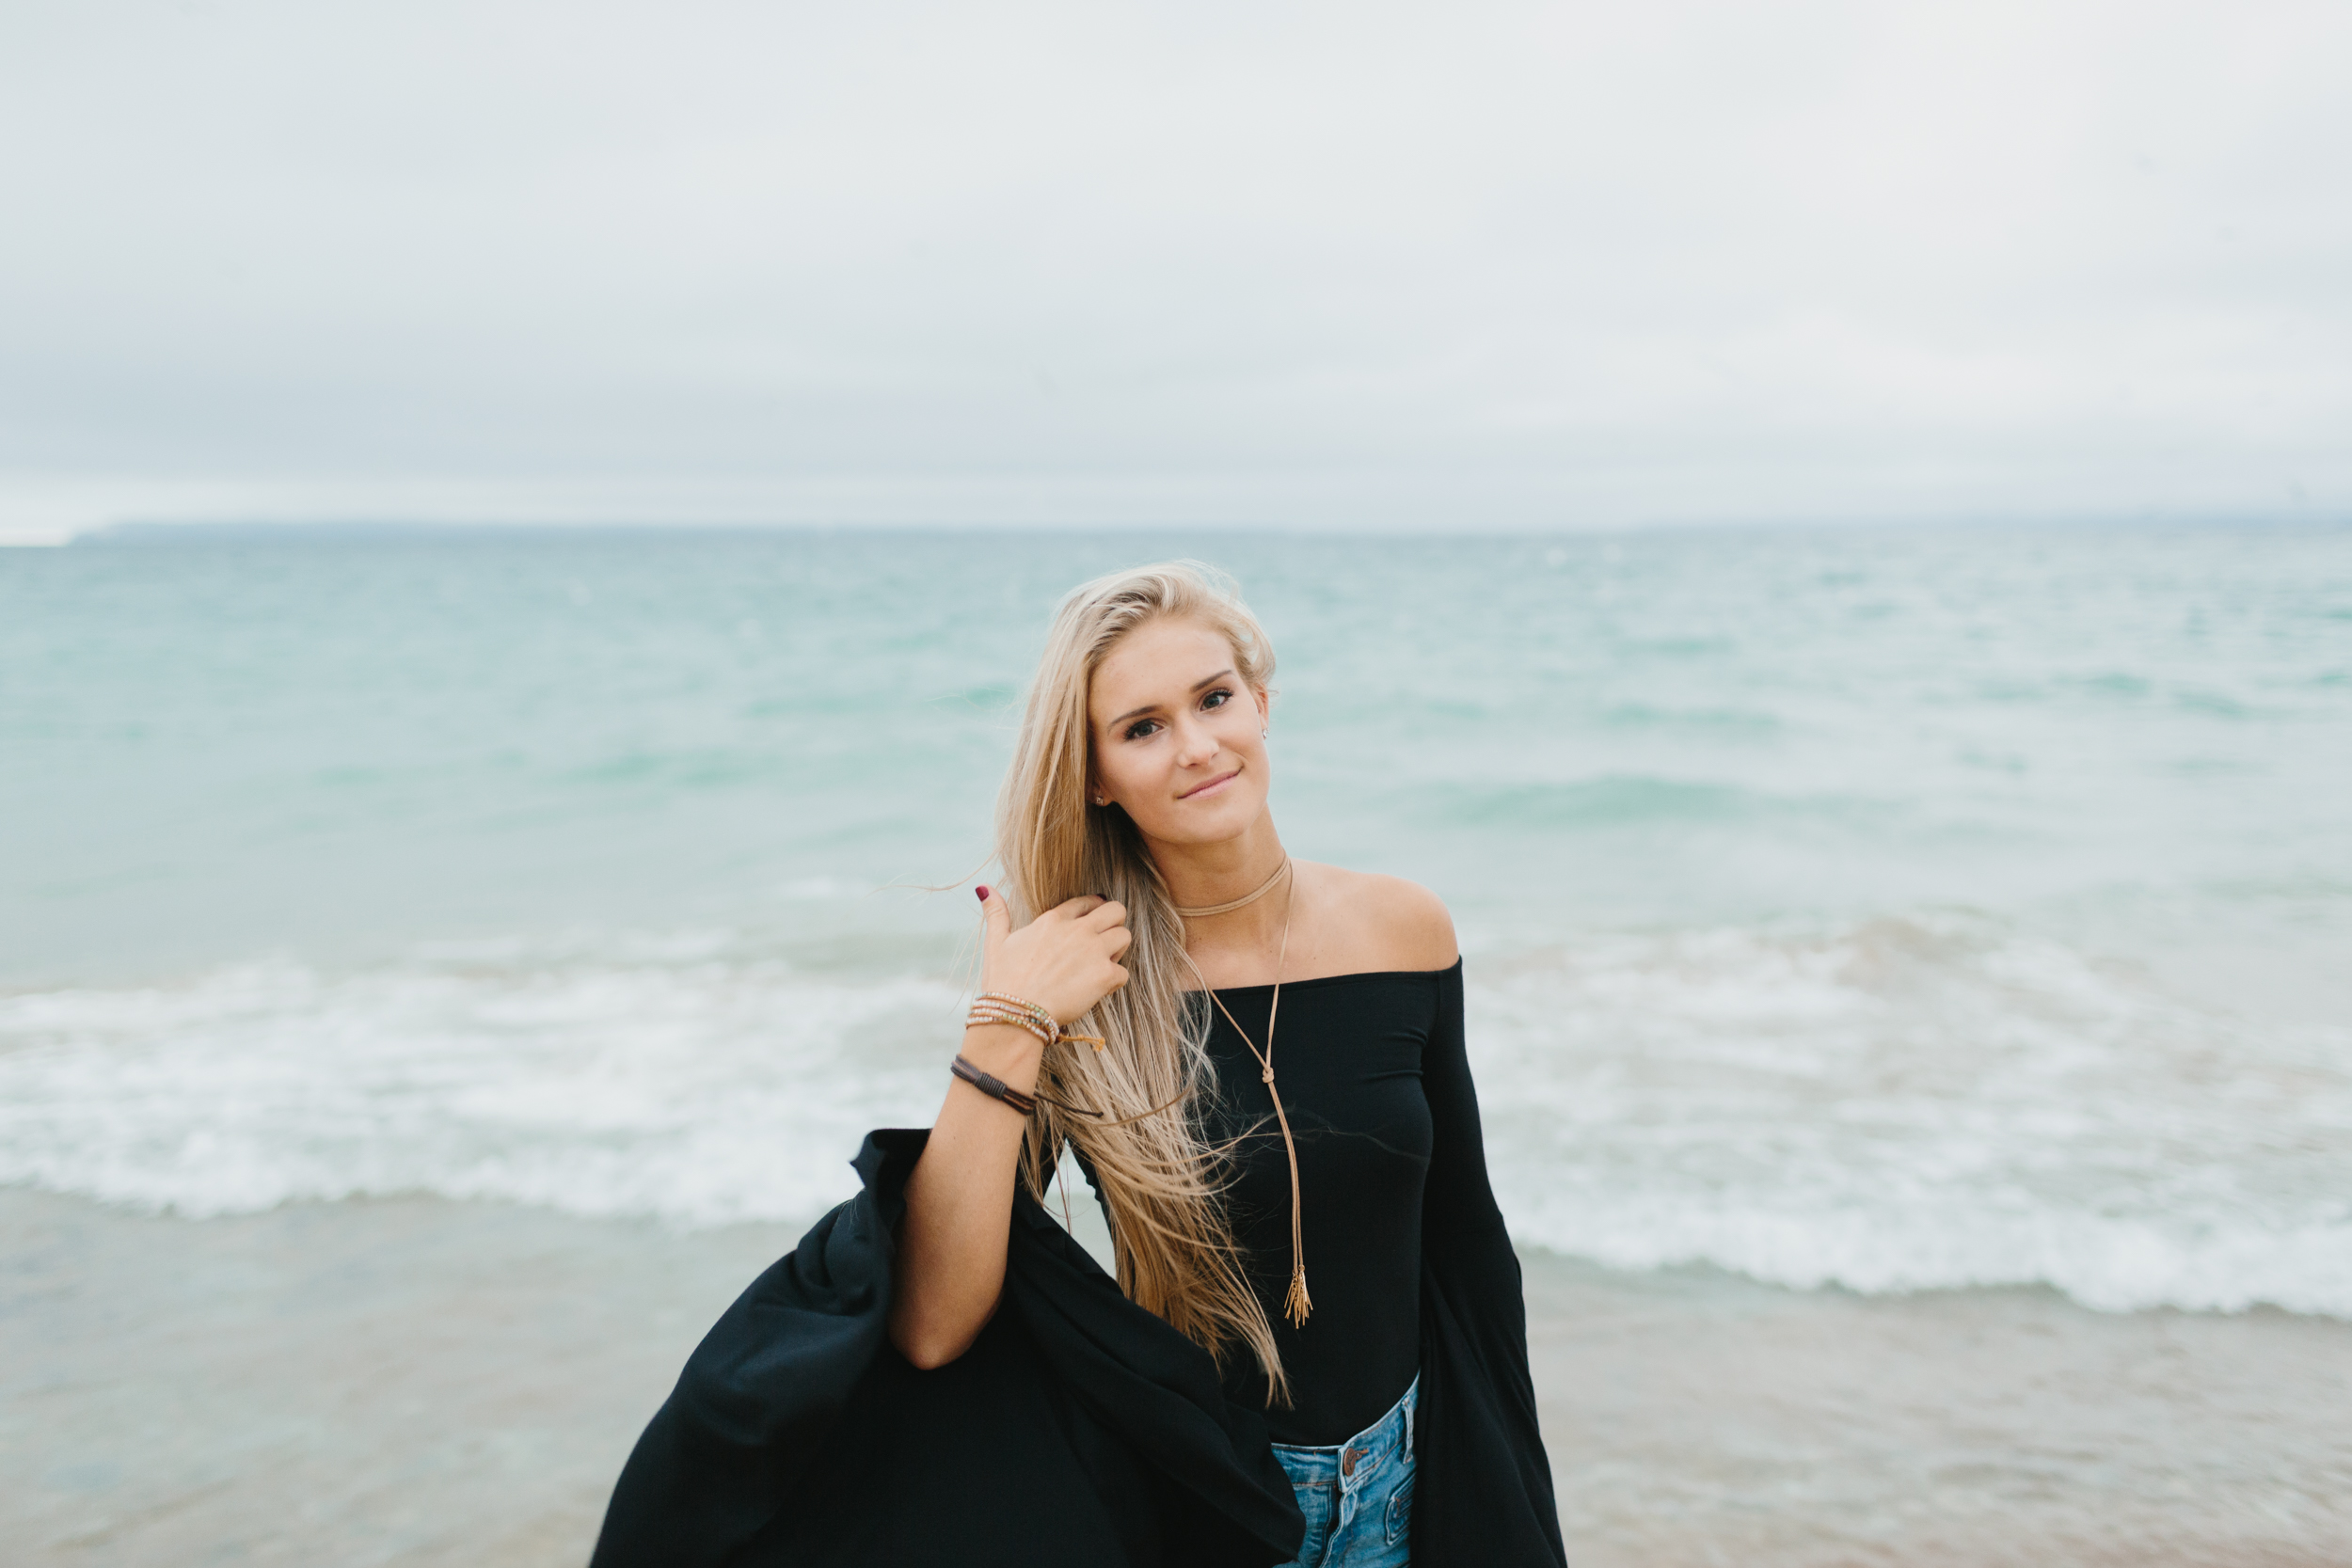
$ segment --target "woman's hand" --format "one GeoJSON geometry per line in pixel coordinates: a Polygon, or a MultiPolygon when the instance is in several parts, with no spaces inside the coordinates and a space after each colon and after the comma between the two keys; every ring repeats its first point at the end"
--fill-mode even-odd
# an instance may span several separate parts
{"type": "MultiPolygon", "coordinates": [[[[963,1354],[993,1313],[1002,1295],[1017,1160],[1029,1119],[966,1084],[954,1082],[908,1185],[896,1264],[898,1289],[888,1324],[892,1342],[910,1363],[923,1370],[944,1365],[963,1354]]],[[[983,986],[1042,1006],[1061,1024],[1073,1022],[1130,978],[1118,960],[1132,942],[1120,905],[1091,895],[1070,900],[1014,932],[1005,900],[985,887],[978,890],[985,911],[983,986]]],[[[961,1049],[969,1061],[1025,1093],[1034,1089],[1044,1048],[1029,1031],[1008,1023],[968,1027],[961,1049]]]]}
{"type": "Polygon", "coordinates": [[[1118,961],[1132,942],[1122,905],[1091,895],[1073,898],[1043,913],[1017,931],[1010,928],[1010,911],[1000,895],[984,886],[978,890],[984,909],[983,988],[1041,1005],[1064,1026],[1075,1021],[1129,980],[1129,973],[1118,961]]]}

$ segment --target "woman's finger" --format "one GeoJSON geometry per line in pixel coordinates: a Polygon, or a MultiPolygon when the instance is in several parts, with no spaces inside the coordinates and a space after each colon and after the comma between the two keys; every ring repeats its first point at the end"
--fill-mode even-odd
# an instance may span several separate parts
{"type": "Polygon", "coordinates": [[[1115,959],[1122,956],[1132,944],[1134,938],[1133,930],[1120,925],[1105,934],[1109,937],[1108,955],[1115,959]]]}
{"type": "Polygon", "coordinates": [[[984,951],[993,954],[1009,933],[1010,923],[1009,911],[1004,898],[985,884],[976,887],[976,893],[981,906],[984,923],[984,951]]]}
{"type": "Polygon", "coordinates": [[[1123,905],[1114,900],[1106,900],[1083,917],[1083,924],[1094,930],[1105,930],[1124,925],[1127,912],[1123,905]]]}
{"type": "Polygon", "coordinates": [[[1099,895],[1082,895],[1068,900],[1056,908],[1054,913],[1073,920],[1083,917],[1106,901],[1099,895]]]}

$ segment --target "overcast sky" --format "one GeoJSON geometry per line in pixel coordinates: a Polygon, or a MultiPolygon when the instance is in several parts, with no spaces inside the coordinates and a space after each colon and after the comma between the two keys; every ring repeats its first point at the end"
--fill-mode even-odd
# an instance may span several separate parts
{"type": "Polygon", "coordinates": [[[0,15],[0,530],[21,536],[123,517],[1144,521],[1457,527],[1604,526],[1692,520],[2352,514],[2352,5],[2130,3],[1438,5],[1058,5],[128,4],[8,0],[0,15]]]}

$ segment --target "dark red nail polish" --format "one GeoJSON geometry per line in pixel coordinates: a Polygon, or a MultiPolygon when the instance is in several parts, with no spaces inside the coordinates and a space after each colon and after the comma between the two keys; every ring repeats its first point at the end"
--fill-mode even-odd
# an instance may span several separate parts
{"type": "Polygon", "coordinates": [[[985,903],[990,894],[989,888],[983,884],[976,887],[976,895],[979,901],[985,903]]]}

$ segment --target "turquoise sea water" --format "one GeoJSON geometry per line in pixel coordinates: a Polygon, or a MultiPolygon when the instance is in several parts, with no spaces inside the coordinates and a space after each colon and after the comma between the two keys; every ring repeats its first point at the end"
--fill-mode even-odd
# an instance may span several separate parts
{"type": "Polygon", "coordinates": [[[1702,1259],[1780,1282],[1874,1290],[2043,1280],[2095,1307],[2274,1305],[2352,1317],[2352,530],[1776,531],[1506,538],[925,533],[143,533],[0,557],[0,1179],[199,1215],[362,1192],[422,1190],[695,1222],[805,1215],[844,1190],[856,1132],[936,1105],[993,793],[1025,673],[1057,594],[1095,571],[1165,553],[1205,556],[1237,575],[1277,642],[1276,813],[1295,851],[1422,879],[1453,905],[1470,963],[1473,1035],[1499,1186],[1521,1239],[1625,1268],[1702,1259]]]}

